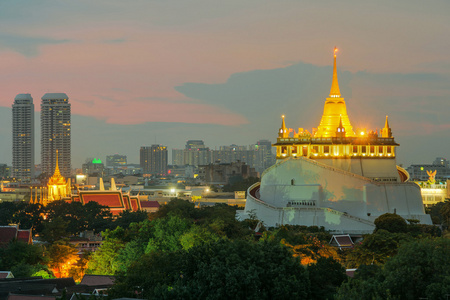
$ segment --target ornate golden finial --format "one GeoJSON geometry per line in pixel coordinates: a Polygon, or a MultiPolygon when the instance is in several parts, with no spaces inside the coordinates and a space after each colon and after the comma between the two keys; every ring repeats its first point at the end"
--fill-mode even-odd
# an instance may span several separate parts
{"type": "Polygon", "coordinates": [[[334,59],[333,74],[332,83],[330,91],[330,98],[340,98],[340,96],[341,96],[339,87],[337,74],[336,57],[336,53],[338,50],[335,46],[334,51],[334,59]]]}
{"type": "Polygon", "coordinates": [[[59,169],[58,154],[58,150],[56,150],[56,164],[54,173],[50,179],[49,180],[48,185],[64,185],[66,184],[65,179],[61,174],[59,169]]]}
{"type": "Polygon", "coordinates": [[[287,137],[289,133],[286,127],[285,122],[285,117],[286,116],[282,115],[282,121],[281,128],[279,130],[279,137],[281,138],[285,138],[287,137]]]}
{"type": "Polygon", "coordinates": [[[381,131],[382,137],[385,138],[391,138],[392,136],[392,132],[390,127],[389,126],[388,120],[388,116],[386,116],[385,125],[385,126],[381,131]]]}

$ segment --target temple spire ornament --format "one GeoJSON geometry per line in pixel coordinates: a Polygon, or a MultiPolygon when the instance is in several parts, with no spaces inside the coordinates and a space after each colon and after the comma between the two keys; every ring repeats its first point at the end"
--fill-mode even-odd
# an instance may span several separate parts
{"type": "Polygon", "coordinates": [[[329,98],[326,98],[323,114],[319,125],[315,134],[315,137],[322,138],[336,137],[337,128],[341,126],[345,128],[345,132],[347,137],[355,136],[354,132],[347,113],[346,104],[344,98],[341,97],[338,81],[337,74],[336,53],[338,50],[335,46],[334,51],[334,58],[333,75],[330,93],[329,98]]]}
{"type": "Polygon", "coordinates": [[[381,131],[381,136],[384,138],[391,138],[392,136],[392,131],[390,127],[389,126],[388,120],[388,116],[386,116],[385,125],[383,129],[381,131]]]}
{"type": "Polygon", "coordinates": [[[330,98],[337,98],[341,97],[338,81],[337,73],[336,58],[336,53],[338,50],[335,46],[334,51],[334,61],[333,72],[332,83],[330,91],[330,98]]]}
{"type": "Polygon", "coordinates": [[[287,138],[289,135],[289,131],[286,127],[285,122],[285,117],[286,116],[282,115],[282,124],[280,130],[279,128],[279,132],[278,136],[281,138],[287,138]]]}

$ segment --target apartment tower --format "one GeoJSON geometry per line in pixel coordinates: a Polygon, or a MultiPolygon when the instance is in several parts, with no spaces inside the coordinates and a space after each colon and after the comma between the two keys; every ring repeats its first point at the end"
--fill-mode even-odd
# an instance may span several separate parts
{"type": "Polygon", "coordinates": [[[57,149],[59,153],[59,167],[61,175],[65,177],[69,177],[71,172],[71,107],[68,101],[68,96],[64,93],[47,93],[42,97],[41,110],[41,156],[42,172],[49,176],[53,174],[55,170],[57,157],[57,149]]]}
{"type": "Polygon", "coordinates": [[[160,175],[167,175],[168,155],[168,151],[166,146],[158,145],[153,145],[149,147],[148,146],[144,146],[140,148],[140,166],[143,170],[143,174],[160,175]]]}
{"type": "Polygon", "coordinates": [[[18,94],[15,98],[12,107],[12,174],[18,181],[29,182],[34,178],[34,154],[35,150],[34,129],[34,107],[33,100],[30,94],[18,94]]]}

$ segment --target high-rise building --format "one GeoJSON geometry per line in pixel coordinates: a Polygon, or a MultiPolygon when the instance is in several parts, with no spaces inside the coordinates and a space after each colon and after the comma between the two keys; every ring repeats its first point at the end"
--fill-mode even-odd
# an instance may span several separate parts
{"type": "Polygon", "coordinates": [[[268,140],[258,140],[255,146],[260,149],[263,150],[263,163],[264,169],[266,169],[271,166],[275,163],[275,156],[272,152],[272,143],[268,140]]]}
{"type": "Polygon", "coordinates": [[[18,94],[15,98],[12,107],[12,140],[13,144],[12,151],[12,176],[21,181],[30,181],[34,176],[34,154],[35,150],[34,129],[34,107],[33,100],[30,94],[18,94]]]}
{"type": "Polygon", "coordinates": [[[41,158],[42,172],[49,176],[54,173],[56,165],[56,150],[59,150],[59,168],[63,177],[69,177],[71,172],[71,107],[68,101],[68,96],[64,93],[47,93],[42,97],[41,110],[41,158]]]}
{"type": "Polygon", "coordinates": [[[148,146],[144,146],[140,148],[140,165],[143,170],[143,174],[159,175],[163,175],[167,174],[168,156],[168,151],[166,146],[158,145],[153,145],[149,147],[148,146]]]}
{"type": "Polygon", "coordinates": [[[198,167],[196,166],[209,164],[211,161],[211,150],[205,146],[203,140],[188,140],[185,145],[185,149],[172,149],[172,165],[182,166],[187,165],[198,167]]]}
{"type": "Polygon", "coordinates": [[[106,156],[106,166],[109,167],[115,167],[126,166],[127,164],[127,157],[126,155],[114,154],[115,155],[110,155],[106,156]]]}

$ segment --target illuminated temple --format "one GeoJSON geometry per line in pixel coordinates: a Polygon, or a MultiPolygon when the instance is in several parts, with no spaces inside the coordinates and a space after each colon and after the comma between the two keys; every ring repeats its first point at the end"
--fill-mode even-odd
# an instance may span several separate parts
{"type": "Polygon", "coordinates": [[[373,221],[379,216],[385,213],[396,213],[406,219],[416,219],[425,224],[431,224],[431,217],[425,214],[419,188],[416,184],[408,182],[409,176],[407,171],[396,165],[396,147],[400,146],[395,141],[387,118],[381,121],[385,125],[380,133],[362,128],[353,128],[347,113],[345,100],[341,95],[338,82],[335,49],[332,81],[330,95],[325,101],[323,114],[319,126],[310,132],[303,128],[293,129],[286,127],[286,122],[283,115],[276,143],[275,142],[277,162],[262,174],[261,183],[254,184],[248,190],[245,210],[241,218],[253,213],[268,226],[274,226],[287,224],[313,226],[322,226],[331,231],[351,233],[360,233],[373,232],[374,226],[373,221]]]}
{"type": "Polygon", "coordinates": [[[97,190],[80,190],[73,194],[69,178],[68,181],[61,175],[58,162],[58,150],[56,150],[56,164],[54,174],[48,179],[47,188],[39,188],[35,187],[34,194],[32,188],[30,188],[30,203],[39,203],[45,206],[54,201],[81,202],[83,205],[89,202],[94,202],[107,207],[113,215],[118,215],[125,210],[136,211],[141,210],[141,203],[138,196],[132,196],[129,194],[124,193],[116,188],[114,178],[111,178],[111,186],[109,190],[105,190],[102,178],[100,178],[99,189],[97,190]]]}

